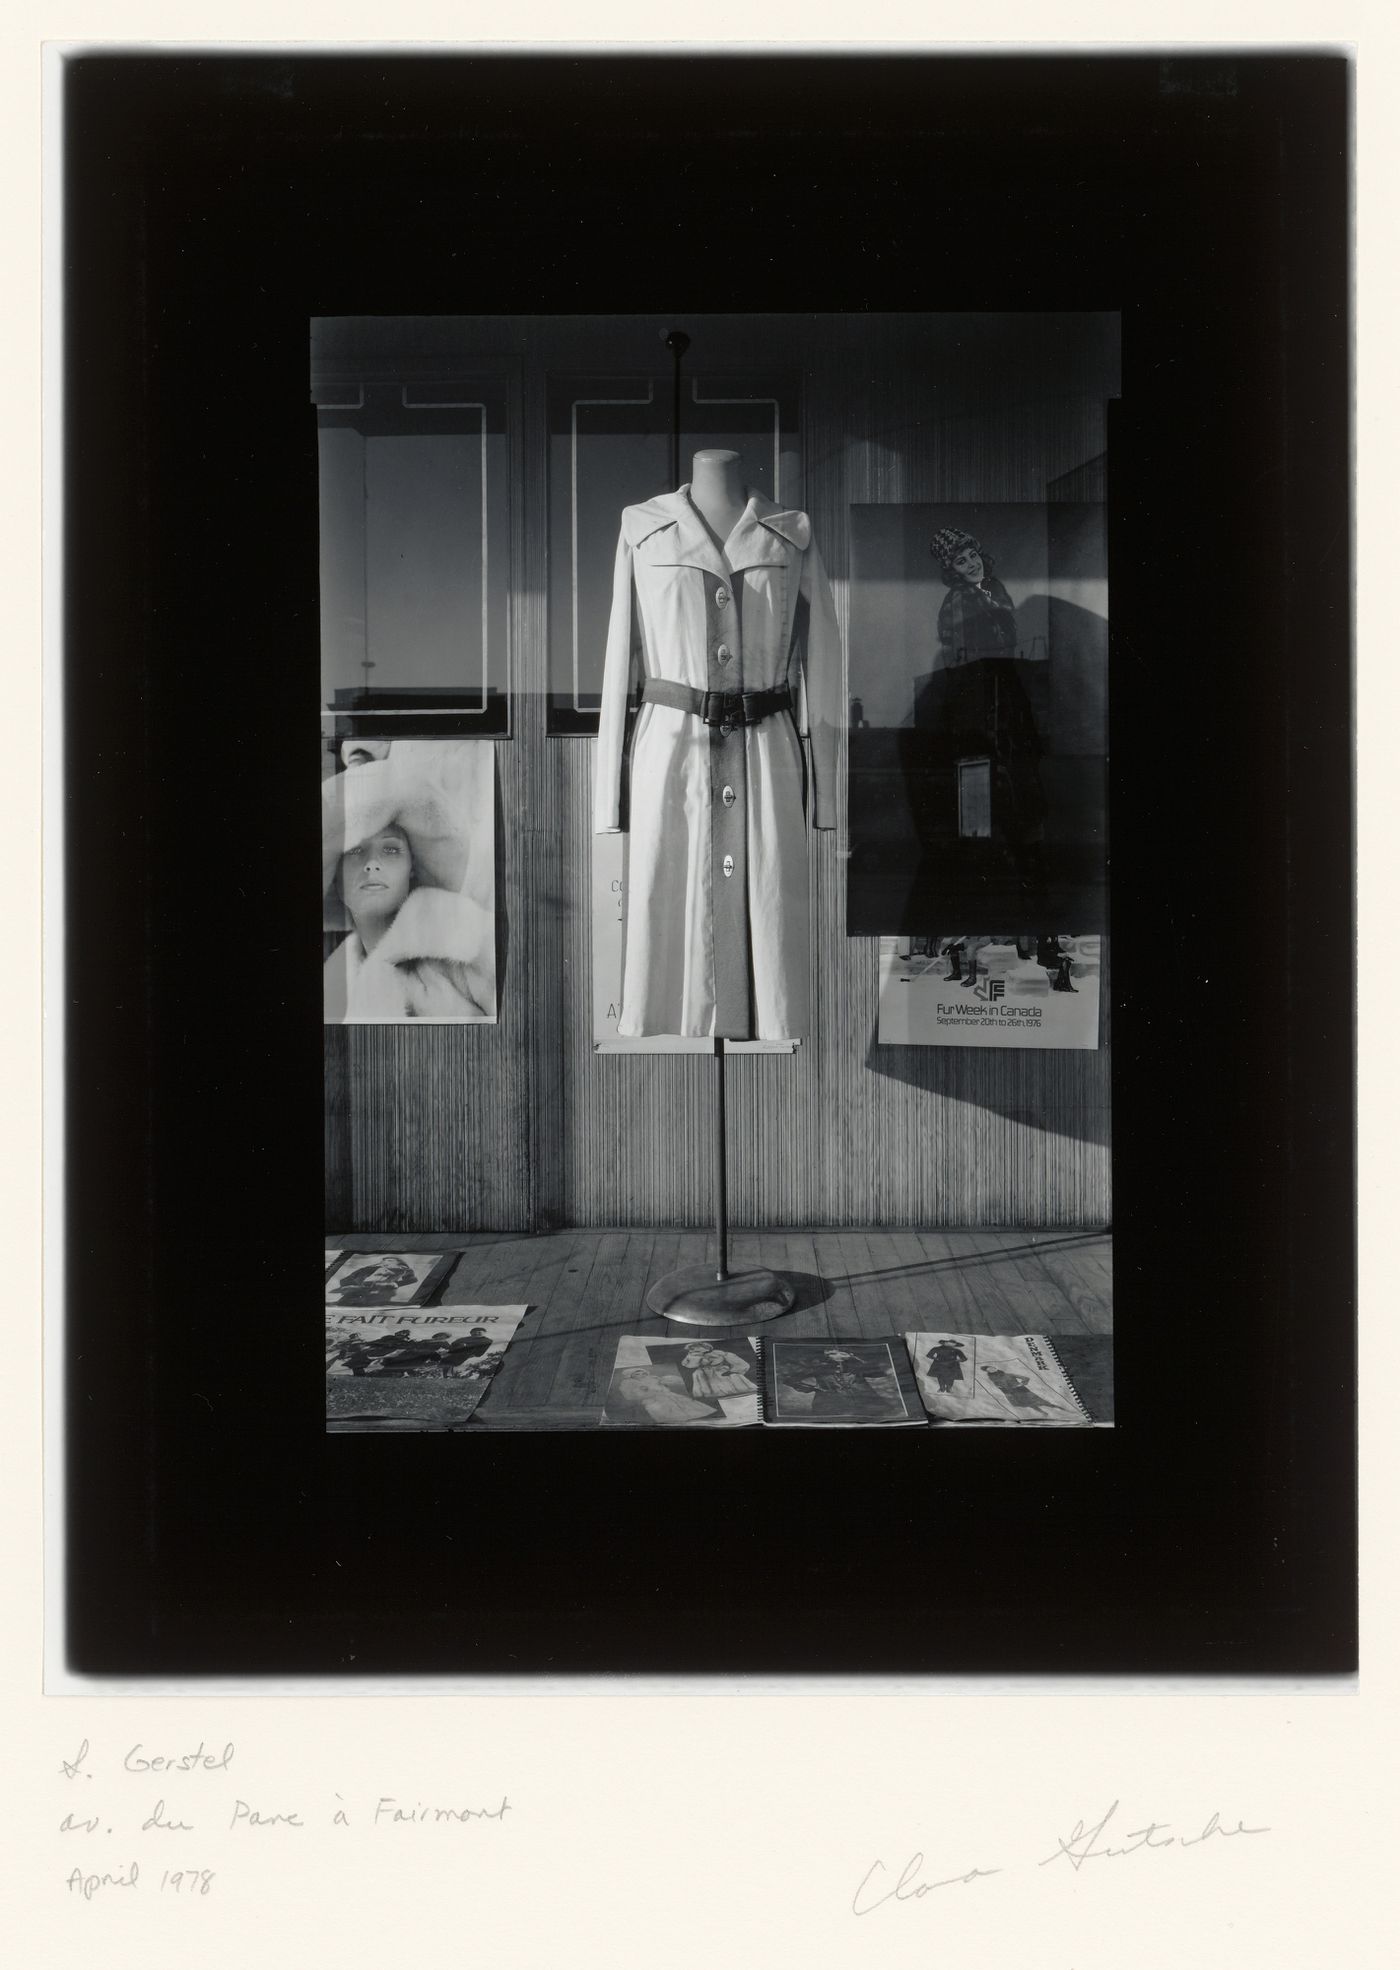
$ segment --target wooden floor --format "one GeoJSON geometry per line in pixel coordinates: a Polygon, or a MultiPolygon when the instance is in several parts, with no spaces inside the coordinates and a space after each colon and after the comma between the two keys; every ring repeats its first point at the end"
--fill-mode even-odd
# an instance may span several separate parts
{"type": "MultiPolygon", "coordinates": [[[[1111,1328],[1111,1238],[1105,1233],[1012,1231],[734,1231],[730,1243],[730,1266],[765,1265],[790,1277],[799,1292],[793,1312],[761,1325],[764,1337],[877,1339],[914,1329],[966,1333],[1040,1333],[1052,1336],[1095,1421],[1112,1421],[1111,1328]]],[[[672,1268],[714,1257],[716,1240],[706,1232],[588,1231],[536,1234],[327,1234],[327,1244],[348,1250],[458,1250],[462,1254],[440,1294],[440,1304],[521,1305],[529,1309],[472,1427],[525,1430],[577,1430],[598,1426],[618,1334],[685,1334],[646,1311],[648,1284],[672,1268]]]]}

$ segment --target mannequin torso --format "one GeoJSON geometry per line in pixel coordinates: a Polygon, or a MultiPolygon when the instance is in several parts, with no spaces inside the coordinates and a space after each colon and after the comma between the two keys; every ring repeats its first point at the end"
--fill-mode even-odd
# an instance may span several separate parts
{"type": "Polygon", "coordinates": [[[695,453],[692,461],[691,502],[722,548],[747,508],[747,496],[742,482],[739,453],[726,450],[703,450],[695,453]]]}

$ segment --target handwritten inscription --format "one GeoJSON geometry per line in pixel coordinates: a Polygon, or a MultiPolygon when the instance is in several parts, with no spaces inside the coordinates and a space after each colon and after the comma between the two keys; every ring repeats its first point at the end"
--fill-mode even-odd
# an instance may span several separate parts
{"type": "Polygon", "coordinates": [[[509,1802],[504,1797],[497,1808],[479,1808],[444,1806],[426,1806],[420,1801],[411,1807],[401,1806],[393,1797],[381,1796],[375,1808],[375,1822],[387,1821],[395,1824],[418,1823],[441,1823],[449,1821],[465,1822],[476,1819],[501,1819],[509,1809],[509,1802]]]}
{"type": "Polygon", "coordinates": [[[104,1888],[130,1889],[136,1886],[140,1878],[139,1863],[133,1860],[126,1870],[84,1873],[80,1868],[74,1868],[67,1878],[66,1886],[69,1892],[80,1894],[85,1901],[90,1901],[104,1888]]]}
{"type": "Polygon", "coordinates": [[[227,1771],[233,1762],[235,1747],[231,1742],[225,1744],[219,1753],[207,1752],[202,1740],[196,1749],[178,1756],[159,1755],[151,1756],[145,1755],[145,1747],[139,1742],[128,1751],[123,1761],[124,1770],[141,1773],[155,1772],[184,1773],[194,1771],[227,1771]]]}
{"type": "MultiPolygon", "coordinates": [[[[1116,1801],[1090,1825],[1079,1819],[1068,1836],[1057,1836],[1054,1851],[1035,1864],[1042,1869],[1062,1860],[1077,1873],[1091,1860],[1121,1859],[1143,1851],[1184,1850],[1212,1841],[1268,1834],[1268,1826],[1248,1826],[1238,1818],[1232,1826],[1224,1823],[1219,1812],[1213,1812],[1197,1832],[1170,1833],[1171,1822],[1151,1822],[1115,1833],[1111,1842],[1105,1835],[1121,1804],[1116,1801]]],[[[916,1851],[896,1875],[878,1858],[862,1876],[851,1902],[852,1914],[863,1917],[888,1904],[919,1901],[938,1890],[966,1885],[1010,1870],[1000,1867],[978,1867],[936,1879],[925,1879],[925,1855],[916,1851]]]]}
{"type": "Polygon", "coordinates": [[[383,1828],[463,1827],[480,1822],[500,1822],[513,1810],[507,1797],[483,1803],[455,1800],[448,1803],[388,1793],[359,1797],[332,1791],[323,1799],[266,1799],[244,1782],[235,1797],[219,1781],[230,1776],[238,1753],[232,1740],[211,1749],[203,1738],[193,1749],[153,1749],[141,1740],[109,1759],[99,1759],[85,1737],[72,1755],[58,1759],[56,1781],[71,1803],[53,1820],[66,1858],[63,1884],[69,1897],[81,1904],[115,1900],[132,1891],[193,1899],[208,1897],[217,1874],[206,1863],[223,1852],[276,1849],[283,1840],[296,1846],[299,1832],[318,1824],[343,1829],[348,1843],[359,1829],[366,1837],[384,1839],[383,1828]],[[153,1867],[134,1855],[115,1864],[103,1848],[123,1846],[129,1841],[154,1857],[153,1867]],[[154,1776],[178,1783],[152,1798],[154,1776]],[[94,1777],[107,1781],[89,1792],[94,1777]]]}

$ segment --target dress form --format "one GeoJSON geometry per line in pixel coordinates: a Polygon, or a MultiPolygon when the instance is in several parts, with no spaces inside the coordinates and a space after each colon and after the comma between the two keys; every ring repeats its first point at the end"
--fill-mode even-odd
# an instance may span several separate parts
{"type": "Polygon", "coordinates": [[[693,455],[690,501],[722,547],[740,520],[747,506],[747,494],[742,481],[739,454],[732,450],[699,450],[693,455]]]}
{"type": "MultiPolygon", "coordinates": [[[[725,1040],[715,1038],[715,1175],[718,1251],[717,1260],[683,1266],[656,1281],[646,1294],[649,1309],[670,1321],[700,1327],[733,1327],[736,1323],[773,1318],[791,1309],[797,1296],[790,1281],[768,1268],[745,1268],[735,1273],[729,1269],[725,1099],[725,1040]]],[[[749,498],[742,482],[739,454],[726,450],[701,450],[693,455],[689,499],[722,552],[747,509],[749,498]]]]}

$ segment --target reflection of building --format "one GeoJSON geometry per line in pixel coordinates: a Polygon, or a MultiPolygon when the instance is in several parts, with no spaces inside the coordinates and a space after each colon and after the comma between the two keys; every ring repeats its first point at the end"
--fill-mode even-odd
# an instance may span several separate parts
{"type": "Polygon", "coordinates": [[[495,686],[456,689],[448,686],[386,688],[363,685],[337,687],[325,702],[325,710],[335,721],[333,736],[336,742],[349,738],[376,737],[490,738],[508,729],[506,693],[495,686]]]}

